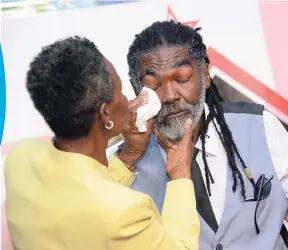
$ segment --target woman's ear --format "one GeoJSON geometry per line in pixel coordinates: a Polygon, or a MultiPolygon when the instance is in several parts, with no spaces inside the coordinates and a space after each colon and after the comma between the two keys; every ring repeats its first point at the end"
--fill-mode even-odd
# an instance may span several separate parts
{"type": "Polygon", "coordinates": [[[210,76],[209,69],[209,65],[207,64],[204,69],[205,84],[207,90],[210,86],[210,76]]]}
{"type": "Polygon", "coordinates": [[[107,126],[109,127],[111,122],[109,121],[111,121],[110,116],[109,105],[108,107],[107,103],[103,103],[100,107],[99,114],[99,118],[101,122],[104,127],[107,126]]]}

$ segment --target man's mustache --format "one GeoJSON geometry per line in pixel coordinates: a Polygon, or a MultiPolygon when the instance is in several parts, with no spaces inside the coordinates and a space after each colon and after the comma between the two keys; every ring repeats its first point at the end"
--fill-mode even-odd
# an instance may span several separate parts
{"type": "Polygon", "coordinates": [[[177,103],[173,103],[171,104],[166,104],[162,105],[162,107],[160,111],[156,117],[157,120],[157,118],[161,119],[165,119],[165,117],[171,114],[173,114],[186,111],[190,111],[192,106],[194,105],[188,105],[177,103]]]}

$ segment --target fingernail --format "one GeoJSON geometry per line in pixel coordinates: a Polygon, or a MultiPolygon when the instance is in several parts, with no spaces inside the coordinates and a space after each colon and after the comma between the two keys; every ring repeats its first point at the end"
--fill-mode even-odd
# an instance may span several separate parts
{"type": "Polygon", "coordinates": [[[192,125],[192,121],[189,117],[187,120],[188,125],[191,126],[192,125]]]}

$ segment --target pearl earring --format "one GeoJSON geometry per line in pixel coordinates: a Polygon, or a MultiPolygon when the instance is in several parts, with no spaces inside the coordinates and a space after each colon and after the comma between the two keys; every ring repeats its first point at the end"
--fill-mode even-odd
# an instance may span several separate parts
{"type": "Polygon", "coordinates": [[[113,121],[109,121],[110,126],[109,124],[109,126],[105,125],[105,127],[107,130],[111,130],[112,129],[114,125],[113,121]]]}

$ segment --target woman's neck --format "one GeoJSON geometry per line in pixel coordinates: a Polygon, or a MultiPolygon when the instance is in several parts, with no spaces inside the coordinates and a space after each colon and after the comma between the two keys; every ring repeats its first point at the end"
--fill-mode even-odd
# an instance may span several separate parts
{"type": "Polygon", "coordinates": [[[108,163],[106,155],[106,150],[108,143],[108,141],[104,139],[102,135],[98,133],[97,137],[91,137],[91,136],[80,138],[82,139],[74,140],[69,140],[56,137],[54,142],[54,146],[59,150],[67,152],[83,154],[96,160],[103,165],[108,167],[108,163]]]}

